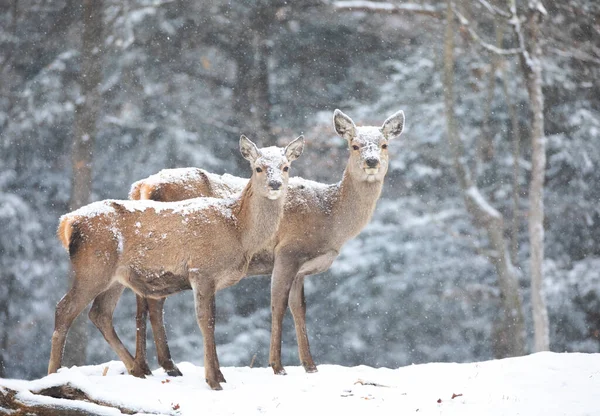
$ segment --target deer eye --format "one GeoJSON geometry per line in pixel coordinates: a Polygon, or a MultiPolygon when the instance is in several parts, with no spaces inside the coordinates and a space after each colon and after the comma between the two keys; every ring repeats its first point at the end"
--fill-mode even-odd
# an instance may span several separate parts
{"type": "Polygon", "coordinates": [[[382,144],[381,148],[383,149],[387,149],[388,147],[388,145],[386,144],[382,144]]]}
{"type": "Polygon", "coordinates": [[[289,170],[289,166],[285,166],[283,169],[284,172],[288,172],[289,170]]]}
{"type": "Polygon", "coordinates": [[[256,167],[256,172],[260,173],[264,170],[262,168],[258,167],[256,167]]]}
{"type": "Polygon", "coordinates": [[[354,145],[352,146],[353,150],[357,150],[355,151],[359,150],[359,146],[358,145],[354,145]]]}

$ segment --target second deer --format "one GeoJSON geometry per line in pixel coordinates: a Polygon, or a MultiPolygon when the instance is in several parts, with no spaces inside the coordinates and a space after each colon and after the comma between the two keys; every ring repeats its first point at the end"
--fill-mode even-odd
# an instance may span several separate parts
{"type": "MultiPolygon", "coordinates": [[[[272,274],[271,295],[272,323],[269,362],[276,374],[286,374],[281,361],[282,320],[289,304],[292,313],[296,331],[300,360],[307,372],[316,372],[317,368],[311,355],[306,327],[306,305],[303,285],[305,276],[324,272],[331,266],[344,243],[358,235],[370,220],[381,193],[384,178],[388,169],[388,141],[402,134],[404,123],[404,113],[400,110],[385,120],[382,126],[356,126],[352,119],[339,110],[334,110],[333,121],[335,131],[348,142],[349,156],[341,182],[329,185],[291,177],[282,221],[271,246],[254,256],[247,271],[249,275],[272,274]]],[[[182,200],[199,196],[225,197],[239,191],[245,185],[245,180],[228,175],[219,176],[196,168],[167,169],[133,184],[130,193],[130,198],[164,201],[182,200]]],[[[145,322],[146,307],[148,307],[156,344],[159,363],[171,361],[161,319],[163,305],[150,299],[147,305],[143,299],[138,298],[138,322],[145,322]]],[[[137,334],[138,355],[139,365],[146,365],[145,350],[145,330],[141,329],[137,334]]]]}

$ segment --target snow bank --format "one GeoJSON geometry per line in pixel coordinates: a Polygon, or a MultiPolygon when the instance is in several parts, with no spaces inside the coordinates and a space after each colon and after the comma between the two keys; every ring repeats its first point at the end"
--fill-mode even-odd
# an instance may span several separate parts
{"type": "MultiPolygon", "coordinates": [[[[600,405],[600,354],[562,353],[538,353],[530,356],[474,363],[435,363],[409,366],[397,369],[379,369],[363,366],[349,368],[335,365],[321,365],[317,374],[306,374],[301,367],[287,367],[288,376],[275,376],[269,368],[226,367],[222,369],[227,381],[220,392],[211,391],[204,381],[204,368],[185,362],[178,364],[185,376],[175,378],[166,376],[161,370],[156,370],[151,378],[139,379],[124,374],[123,363],[113,361],[102,365],[65,369],[56,374],[32,381],[0,379],[0,385],[16,390],[29,401],[38,400],[48,402],[59,400],[33,395],[29,392],[68,382],[97,400],[154,414],[206,415],[325,414],[332,412],[346,416],[371,414],[380,415],[400,415],[404,414],[477,416],[512,415],[598,415],[600,405]]],[[[105,414],[120,414],[107,409],[105,414]]]]}

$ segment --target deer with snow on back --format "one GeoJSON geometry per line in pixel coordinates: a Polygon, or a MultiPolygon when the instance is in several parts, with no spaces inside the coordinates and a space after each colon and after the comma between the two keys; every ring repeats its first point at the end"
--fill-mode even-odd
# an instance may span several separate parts
{"type": "Polygon", "coordinates": [[[48,373],[56,372],[60,366],[67,332],[73,321],[85,307],[93,300],[89,316],[131,373],[136,367],[136,362],[121,342],[112,325],[112,314],[124,287],[130,287],[139,296],[149,299],[160,299],[182,290],[191,289],[194,294],[196,316],[204,341],[204,359],[206,380],[211,389],[220,390],[225,379],[220,371],[214,338],[215,310],[215,292],[236,283],[246,275],[250,260],[257,251],[269,244],[280,224],[287,190],[289,164],[303,153],[304,140],[302,136],[291,142],[285,149],[278,147],[258,148],[243,135],[240,140],[240,152],[251,164],[253,171],[251,178],[238,195],[226,199],[200,198],[177,202],[133,201],[106,200],[93,203],[63,216],[59,223],[58,236],[69,253],[74,277],[72,287],[57,305],[48,373]]]}
{"type": "MultiPolygon", "coordinates": [[[[356,126],[352,119],[339,110],[335,110],[333,117],[334,130],[348,142],[349,156],[341,181],[335,184],[328,185],[295,177],[290,178],[283,219],[271,246],[255,255],[248,269],[248,275],[272,274],[271,295],[272,323],[269,363],[276,374],[285,374],[281,359],[282,322],[287,306],[291,310],[296,331],[300,361],[307,372],[316,372],[317,368],[311,355],[306,327],[306,306],[303,283],[305,276],[324,272],[330,267],[345,242],[355,237],[369,222],[381,193],[384,178],[388,169],[388,142],[402,133],[404,125],[404,112],[399,111],[387,118],[381,127],[371,126],[356,126]]],[[[166,169],[133,184],[130,193],[131,199],[182,200],[200,195],[222,197],[237,191],[243,187],[245,180],[228,175],[219,176],[196,168],[166,169]]],[[[169,361],[170,357],[162,323],[162,304],[150,299],[146,302],[138,297],[138,322],[143,322],[145,329],[145,315],[148,308],[160,363],[169,361]]],[[[137,343],[140,354],[136,355],[139,365],[146,365],[145,348],[145,330],[137,331],[137,343]]]]}

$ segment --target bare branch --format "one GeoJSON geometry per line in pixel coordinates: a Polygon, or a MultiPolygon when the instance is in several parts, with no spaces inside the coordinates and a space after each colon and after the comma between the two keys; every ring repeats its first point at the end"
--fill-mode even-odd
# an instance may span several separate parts
{"type": "Polygon", "coordinates": [[[491,4],[486,0],[479,0],[479,3],[492,14],[497,15],[504,17],[509,18],[511,17],[510,13],[503,10],[491,4]]]}
{"type": "Polygon", "coordinates": [[[406,13],[422,14],[440,19],[442,16],[442,11],[436,7],[416,4],[412,3],[407,3],[398,5],[384,2],[366,1],[353,0],[349,1],[337,1],[333,2],[334,9],[338,11],[359,11],[375,13],[401,14],[406,13]]]}
{"type": "Polygon", "coordinates": [[[511,16],[509,22],[512,26],[518,41],[520,52],[521,57],[521,61],[525,74],[528,74],[533,66],[529,53],[526,48],[525,40],[521,26],[520,20],[517,14],[516,4],[515,0],[509,0],[511,16]]]}
{"type": "Polygon", "coordinates": [[[597,58],[585,52],[578,49],[571,49],[570,51],[564,50],[555,47],[551,47],[547,50],[557,55],[562,57],[574,59],[585,62],[594,63],[600,65],[600,59],[597,58]]]}
{"type": "Polygon", "coordinates": [[[500,55],[517,55],[523,52],[523,48],[517,48],[507,49],[499,48],[495,46],[484,41],[472,28],[468,19],[461,14],[456,7],[454,3],[452,3],[452,10],[454,14],[458,19],[460,23],[468,32],[472,39],[480,45],[484,49],[489,52],[500,55]]]}

